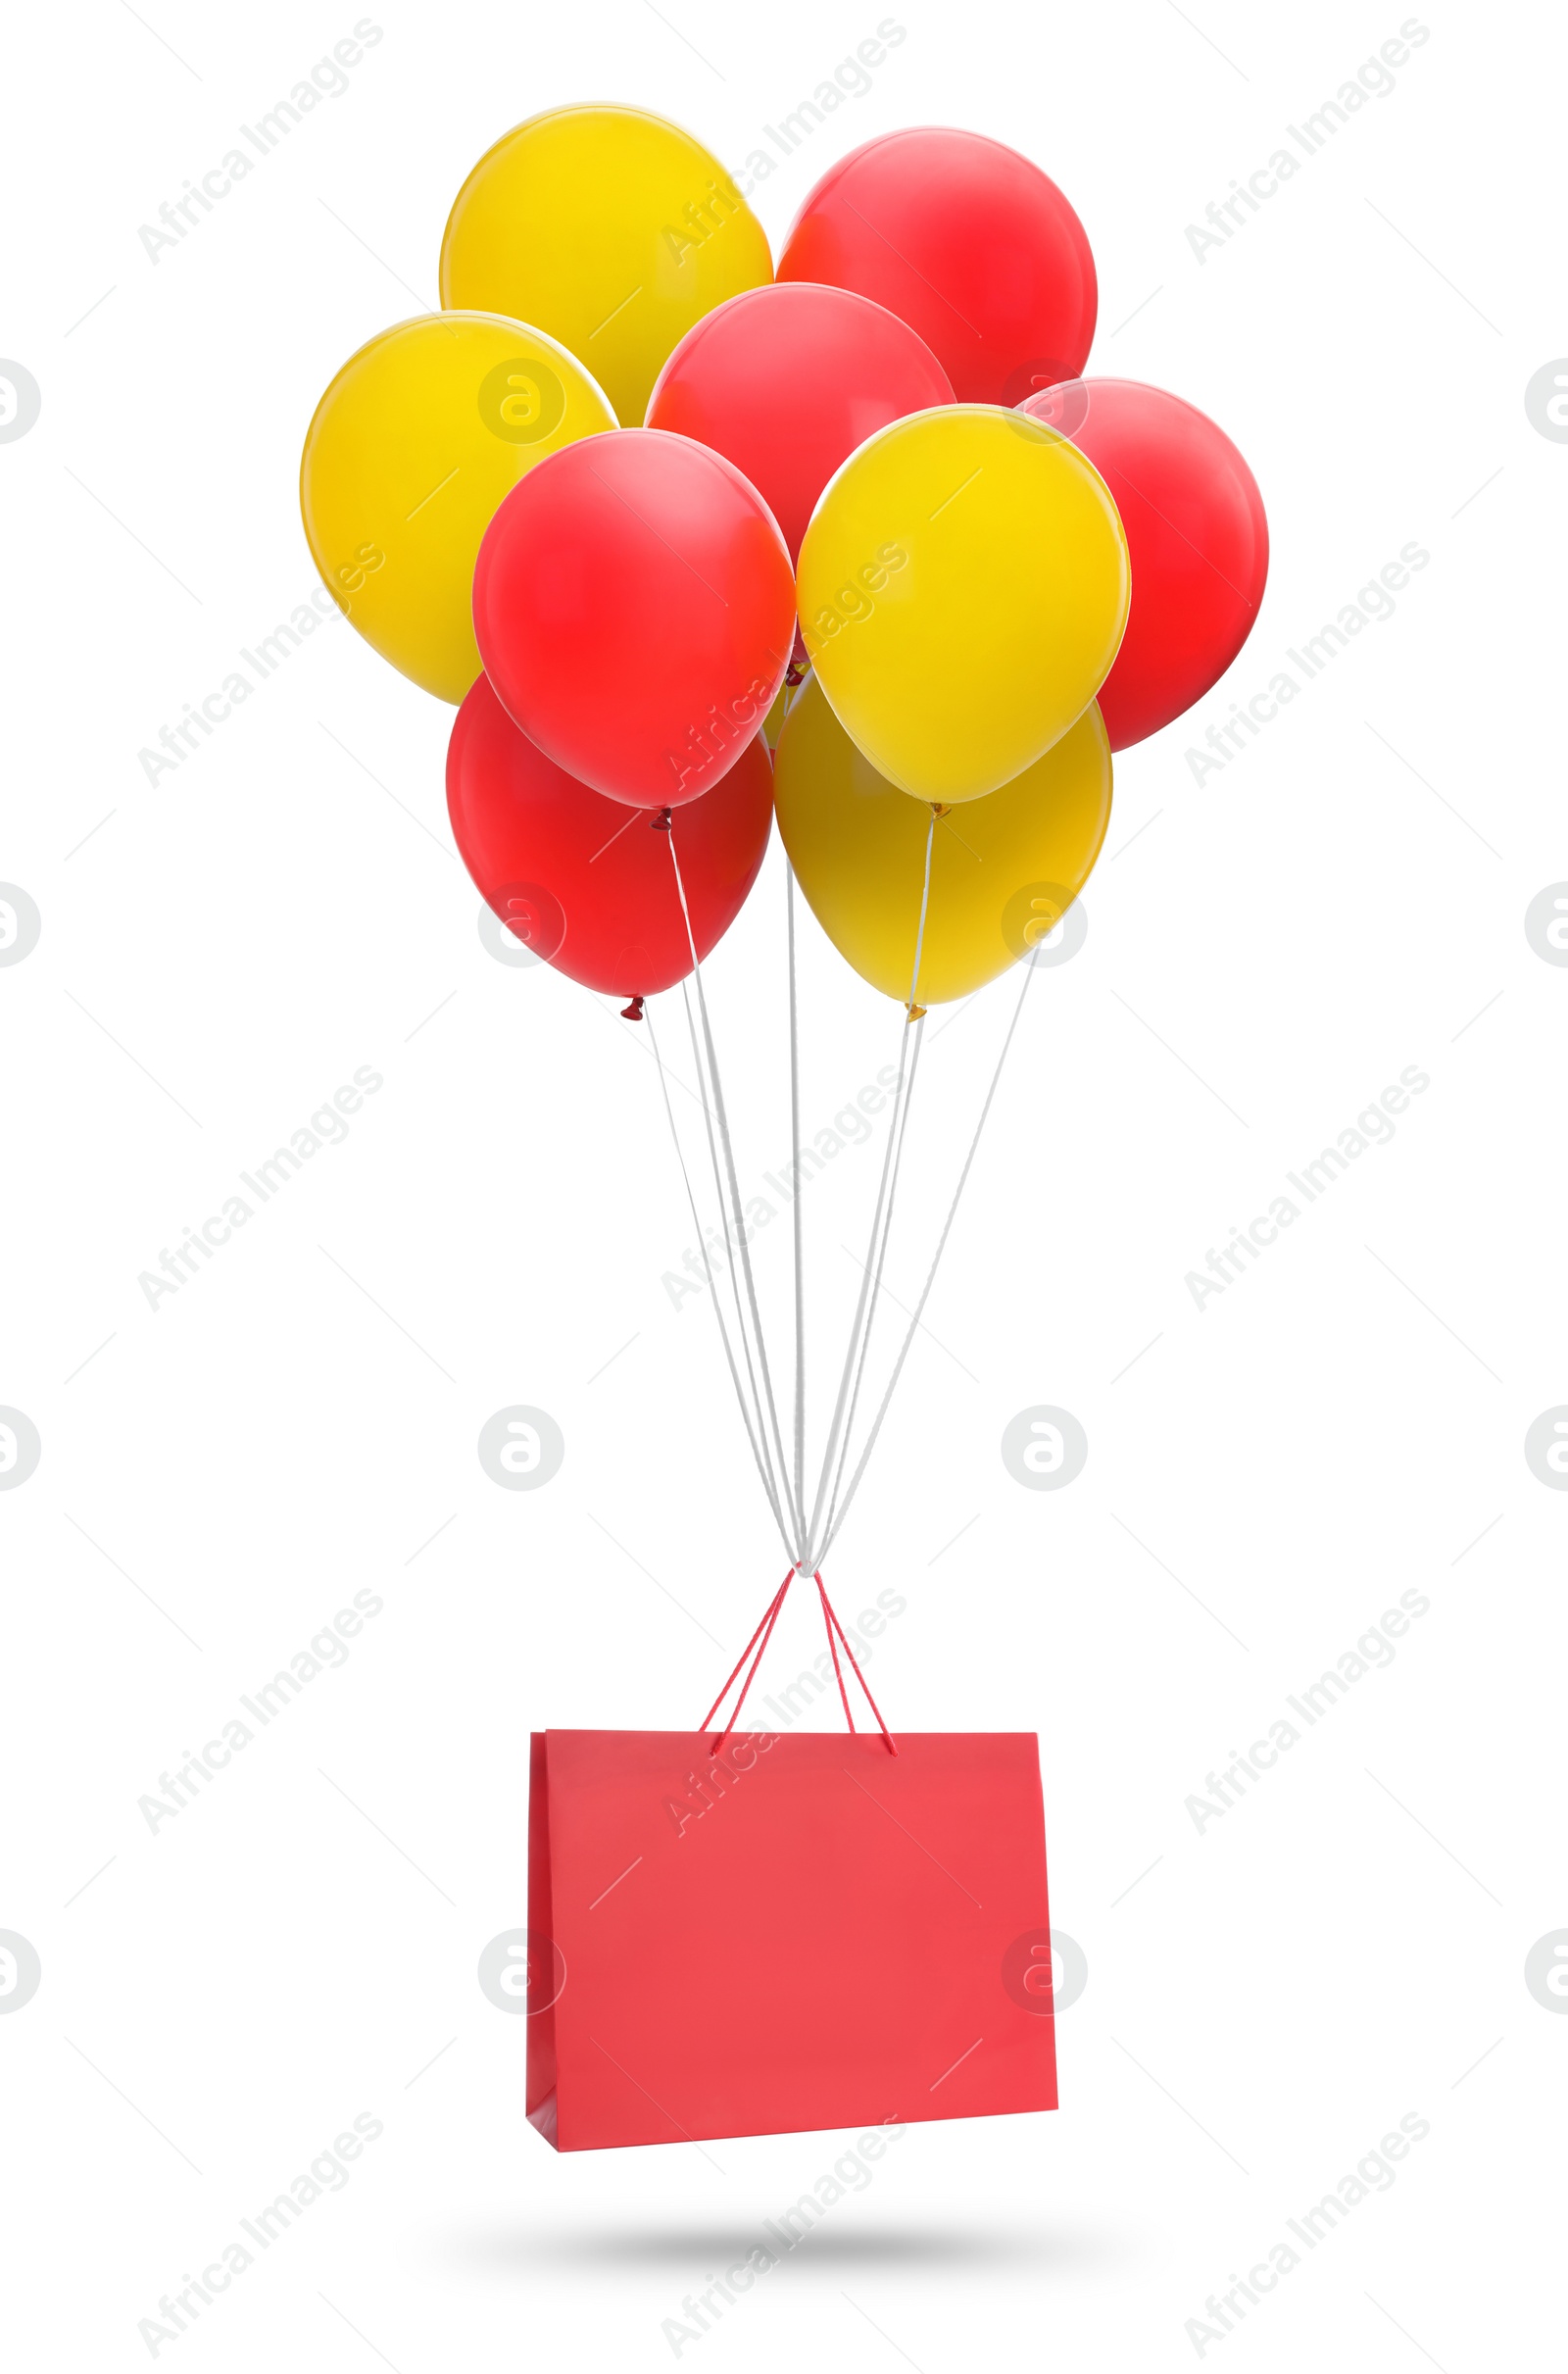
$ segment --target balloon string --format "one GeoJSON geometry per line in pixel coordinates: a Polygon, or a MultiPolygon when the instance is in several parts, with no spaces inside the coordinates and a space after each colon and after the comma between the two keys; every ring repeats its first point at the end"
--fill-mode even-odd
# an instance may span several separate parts
{"type": "Polygon", "coordinates": [[[908,1007],[910,1017],[915,1018],[915,1003],[929,903],[935,824],[939,812],[933,804],[929,824],[924,863],[924,874],[915,944],[908,1007]]]}
{"type": "Polygon", "coordinates": [[[672,865],[686,929],[712,1089],[712,1113],[722,1144],[739,1254],[755,1336],[773,1446],[776,1452],[780,1489],[795,1528],[795,1558],[803,1558],[802,1512],[793,1503],[790,1480],[758,1301],[749,1246],[744,1227],[738,1181],[718,1063],[676,847],[676,837],[671,824],[668,835],[672,865]]]}
{"type": "Polygon", "coordinates": [[[923,1015],[915,1024],[912,1061],[908,1060],[910,1044],[907,1020],[913,1017],[929,901],[936,815],[934,809],[929,821],[906,1024],[902,1032],[893,1110],[860,1287],[849,1339],[830,1431],[812,1508],[809,1536],[811,1561],[819,1564],[825,1552],[815,1548],[831,1476],[835,1498],[849,1438],[844,1422],[853,1380],[858,1392],[858,1349],[863,1368],[863,1342],[868,1339],[873,1274],[880,1280],[879,1245],[885,1257],[884,1213],[890,1219],[908,1109],[923,1034],[923,1015]]]}
{"type": "Polygon", "coordinates": [[[831,1539],[844,1472],[853,1434],[871,1335],[882,1289],[882,1278],[892,1228],[894,1204],[902,1168],[903,1150],[923,1039],[924,1013],[915,1003],[928,907],[935,824],[938,811],[933,807],[928,832],[924,877],[908,1010],[916,1016],[907,1091],[905,1097],[880,1243],[865,1309],[866,1314],[857,1360],[854,1384],[828,1508],[827,1533],[831,1539]]]}
{"type": "Polygon", "coordinates": [[[651,1010],[644,1016],[648,1023],[665,1110],[725,1356],[752,1454],[787,1553],[792,1549],[779,1503],[763,1462],[751,1412],[734,1355],[708,1248],[674,1116],[651,1010]]]}
{"type": "Polygon", "coordinates": [[[771,1449],[768,1440],[736,1261],[734,1236],[724,1213],[724,1197],[708,1077],[699,1044],[689,994],[685,982],[681,984],[693,1059],[702,1098],[709,1152],[735,1313],[735,1324],[745,1364],[766,1490],[787,1549],[794,1555],[790,1526],[785,1523],[779,1483],[775,1475],[771,1449]]]}
{"type": "Polygon", "coordinates": [[[805,1511],[805,1431],[806,1415],[804,1265],[803,1251],[800,1075],[795,915],[795,875],[786,860],[786,891],[792,1128],[791,1191],[794,1246],[795,1335],[794,1474],[796,1508],[805,1511]]]}
{"type": "Polygon", "coordinates": [[[824,1560],[843,1523],[862,1478],[925,1308],[981,1136],[1021,1014],[1034,964],[1032,958],[1025,963],[1023,983],[998,1060],[924,1285],[917,1302],[885,1393],[851,1482],[818,1557],[818,1562],[824,1560]]]}
{"type": "Polygon", "coordinates": [[[855,1424],[871,1335],[882,1290],[883,1273],[892,1228],[894,1204],[902,1165],[903,1147],[923,1039],[924,1016],[915,1022],[907,1092],[906,1096],[883,1226],[867,1300],[865,1321],[858,1354],[854,1381],[829,1504],[824,1540],[832,1539],[843,1476],[855,1424]]]}
{"type": "Polygon", "coordinates": [[[856,1347],[863,1317],[873,1260],[897,1139],[897,1123],[904,1096],[909,1035],[906,1029],[902,1033],[893,1107],[865,1262],[862,1266],[861,1286],[846,1350],[845,1360],[808,1529],[808,1546],[815,1541],[824,1507],[827,1485],[841,1438],[856,1347]]]}

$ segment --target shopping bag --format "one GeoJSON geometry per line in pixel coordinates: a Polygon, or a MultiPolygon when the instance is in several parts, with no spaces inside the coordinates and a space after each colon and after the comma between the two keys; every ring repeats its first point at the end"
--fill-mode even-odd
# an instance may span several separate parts
{"type": "MultiPolygon", "coordinates": [[[[1056,2103],[1048,1897],[1038,1744],[1035,1734],[899,1733],[814,1733],[734,1728],[722,1733],[551,1730],[533,1736],[529,1823],[527,2117],[558,2150],[576,2150],[1052,2109],[1056,2103]]],[[[850,1649],[822,1594],[831,1647],[850,1649]]]]}

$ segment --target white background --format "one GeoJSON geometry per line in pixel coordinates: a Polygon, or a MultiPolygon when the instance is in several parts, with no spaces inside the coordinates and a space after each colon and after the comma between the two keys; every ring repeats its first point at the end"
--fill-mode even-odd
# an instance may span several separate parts
{"type": "MultiPolygon", "coordinates": [[[[667,2364],[662,2322],[831,2164],[847,2137],[556,2157],[523,2122],[523,2032],[476,1985],[480,1948],[523,1918],[529,1728],[695,1723],[780,1568],[706,1311],[661,1286],[691,1241],[646,1046],[604,999],[486,954],[443,813],[445,712],[333,621],[156,788],[136,755],[312,591],[294,488],[304,425],[335,367],[373,330],[431,302],[445,212],[469,164],[510,123],[558,100],[619,96],[681,119],[734,166],[875,26],[844,7],[651,9],[376,8],[385,38],[264,165],[154,267],[136,232],[349,31],[353,8],[98,4],[16,28],[3,150],[10,255],[1,346],[43,389],[38,425],[0,451],[8,699],[0,868],[41,911],[39,946],[0,977],[7,1149],[0,1396],[40,1429],[38,1470],[0,1501],[5,1841],[0,1918],[42,1957],[37,1996],[1,2025],[8,2354],[26,2367],[144,2364],[137,2325],[362,2111],[385,2127],[351,2174],[161,2355],[229,2369],[667,2364]],[[156,1836],[136,1804],[361,1588],[386,1603],[352,1651],[156,1836]],[[156,1312],[136,1280],[363,1064],[386,1083],[333,1146],[156,1312]],[[480,1424],[514,1402],[555,1414],[567,1456],[547,1490],[501,1492],[477,1464],[480,1424]]],[[[1564,1499],[1526,1466],[1526,1425],[1562,1401],[1563,970],[1532,953],[1523,912],[1568,866],[1558,719],[1566,452],[1526,420],[1525,383],[1568,345],[1560,225],[1561,30],[1544,11],[1439,8],[1396,83],[1201,265],[1183,233],[1398,29],[1390,6],[1020,8],[901,7],[908,37],[755,198],[775,246],[813,178],[872,133],[933,120],[983,128],[1038,159],[1082,214],[1102,277],[1097,370],[1166,383],[1217,417],[1253,464],[1274,536],[1265,613],[1228,682],[1123,761],[1082,954],[1037,978],[922,1336],[830,1578],[847,1611],[906,1593],[871,1673],[894,1726],[1040,1730],[1055,1920],[1087,1954],[1088,1987],[1059,2019],[1059,2114],[912,2128],[874,2178],[684,2356],[706,2366],[1186,2365],[1192,2319],[1411,2110],[1431,2135],[1210,2356],[1273,2369],[1529,2364],[1555,2329],[1564,2021],[1526,1991],[1526,1951],[1568,1920],[1560,1835],[1564,1499]],[[1199,1311],[1183,1280],[1409,1064],[1431,1089],[1242,1280],[1199,1311]],[[1410,1588],[1431,1610],[1247,1799],[1199,1833],[1183,1802],[1410,1588]],[[1182,755],[1412,540],[1431,565],[1238,759],[1198,786],[1182,755]],[[1001,1463],[1003,1426],[1037,1403],[1073,1410],[1091,1448],[1070,1489],[1023,1491],[1001,1463]]],[[[749,1176],[787,1152],[778,851],[710,979],[749,1176]]],[[[891,1287],[910,1301],[1012,997],[1003,982],[929,1040],[891,1287]]],[[[898,1020],[808,927],[806,1122],[818,1127],[896,1052],[898,1020]]],[[[808,1210],[818,1409],[875,1177],[869,1149],[847,1154],[808,1210]]],[[[786,1286],[783,1224],[759,1247],[770,1295],[786,1286]]]]}

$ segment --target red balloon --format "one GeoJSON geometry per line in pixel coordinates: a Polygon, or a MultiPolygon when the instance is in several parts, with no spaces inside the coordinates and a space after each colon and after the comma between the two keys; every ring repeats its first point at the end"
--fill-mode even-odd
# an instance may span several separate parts
{"type": "Polygon", "coordinates": [[[767,284],[726,300],[693,326],[665,363],[651,396],[646,423],[700,441],[733,463],[763,496],[782,531],[793,563],[818,496],[839,466],[874,431],[910,413],[954,402],[953,385],[923,339],[897,316],[850,289],[800,280],[767,284]]]}
{"type": "Polygon", "coordinates": [[[557,765],[599,793],[634,807],[676,807],[708,793],[746,751],[775,698],[790,657],[795,627],[794,580],[784,540],[763,500],[729,462],[684,437],[634,427],[596,434],[559,450],[520,480],[497,510],[479,549],[472,591],[475,634],[486,671],[513,721],[557,765]]]}
{"type": "Polygon", "coordinates": [[[737,915],[760,868],[772,821],[772,777],[765,747],[755,734],[711,792],[663,820],[603,797],[554,764],[511,720],[483,675],[466,694],[454,724],[447,761],[448,807],[459,850],[480,894],[517,938],[560,970],[590,989],[634,998],[671,987],[691,972],[691,953],[670,855],[673,836],[699,962],[706,958],[737,915]]]}
{"type": "Polygon", "coordinates": [[[1087,359],[1099,307],[1095,267],[1083,224],[1059,189],[1030,161],[1002,144],[965,130],[924,128],[893,132],[866,143],[829,170],[808,196],[791,228],[776,270],[778,281],[819,281],[855,291],[885,306],[917,331],[944,368],[959,401],[1016,405],[1034,390],[1076,375],[1087,359]]]}
{"type": "Polygon", "coordinates": [[[1209,690],[1236,658],[1256,618],[1266,580],[1269,552],[1267,522],[1259,489],[1242,454],[1218,426],[1195,407],[1166,391],[1135,381],[1096,378],[1056,387],[1029,398],[1018,408],[1068,437],[1094,465],[1111,491],[1125,529],[1131,568],[1131,607],[1119,653],[1097,697],[1113,752],[1160,730],[1209,690]]]}

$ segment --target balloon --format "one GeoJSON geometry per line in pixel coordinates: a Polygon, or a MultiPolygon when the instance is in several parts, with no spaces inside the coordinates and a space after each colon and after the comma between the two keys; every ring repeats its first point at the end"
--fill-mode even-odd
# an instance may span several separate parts
{"type": "Polygon", "coordinates": [[[1218,426],[1195,407],[1161,389],[1128,380],[1093,378],[1044,391],[1026,400],[1020,410],[1069,438],[1097,468],[1114,497],[1127,539],[1132,575],[1132,599],[1126,634],[1098,698],[1114,752],[1165,726],[1211,688],[1235,659],[1253,624],[1263,593],[1269,557],[1267,524],[1259,489],[1242,454],[1218,426]]]}
{"type": "Polygon", "coordinates": [[[408,321],[370,339],[336,374],[316,408],[302,454],[300,496],[306,537],[323,581],[358,631],[402,672],[442,699],[458,704],[481,669],[469,610],[473,567],[483,533],[504,496],[543,459],[575,440],[615,426],[603,391],[568,352],[540,331],[488,314],[449,313],[408,321]]]}
{"type": "Polygon", "coordinates": [[[771,772],[765,750],[755,736],[715,788],[662,828],[647,815],[606,799],[557,767],[513,724],[483,676],[466,697],[454,725],[446,764],[449,812],[461,856],[486,903],[534,953],[590,989],[635,998],[674,985],[691,971],[690,948],[669,850],[673,832],[699,961],[704,960],[735,917],[760,868],[771,826],[771,772]]]}
{"type": "Polygon", "coordinates": [[[447,223],[439,261],[442,305],[485,308],[539,323],[576,355],[605,388],[622,424],[640,424],[660,367],[691,326],[722,300],[772,278],[767,237],[724,168],[695,138],[660,117],[630,107],[587,105],[549,110],[518,124],[488,151],[464,182],[447,223]]]}
{"type": "MultiPolygon", "coordinates": [[[[931,882],[915,995],[924,1006],[968,995],[1033,950],[1054,927],[1087,879],[1103,841],[1111,807],[1111,754],[1094,704],[1045,757],[990,797],[934,819],[931,882]]],[[[781,837],[806,898],[828,937],[863,979],[901,1002],[909,1001],[931,811],[922,810],[877,773],[845,733],[813,676],[792,705],[776,753],[774,790],[781,837]]]]}
{"type": "Polygon", "coordinates": [[[794,561],[816,500],[835,470],[871,433],[908,413],[953,403],[953,390],[940,365],[919,336],[883,307],[844,289],[793,282],[773,284],[731,298],[691,329],[662,368],[648,408],[647,425],[684,434],[722,454],[751,480],[774,514],[794,561]]]}
{"type": "Polygon", "coordinates": [[[636,806],[680,806],[708,793],[753,739],[772,704],[789,659],[794,626],[794,585],[783,538],[760,495],[727,461],[683,437],[647,429],[624,429],[563,451],[516,487],[498,512],[480,547],[473,587],[473,622],[486,671],[514,721],[561,767],[606,796],[636,806]]]}
{"type": "Polygon", "coordinates": [[[808,194],[792,225],[776,270],[779,281],[817,281],[853,290],[889,308],[920,334],[943,366],[960,401],[1015,405],[1034,390],[1079,374],[1089,352],[1099,305],[1096,272],[1086,232],[1061,191],[1030,161],[996,141],[960,129],[925,128],[892,132],[864,144],[829,170],[808,194]]]}
{"type": "Polygon", "coordinates": [[[881,430],[850,458],[824,492],[802,545],[798,592],[802,634],[827,698],[850,734],[881,773],[917,800],[968,803],[994,791],[1042,757],[1087,708],[1115,656],[1128,610],[1128,555],[1114,505],[1102,481],[1073,444],[1014,412],[959,405],[927,412],[881,430]]]}

